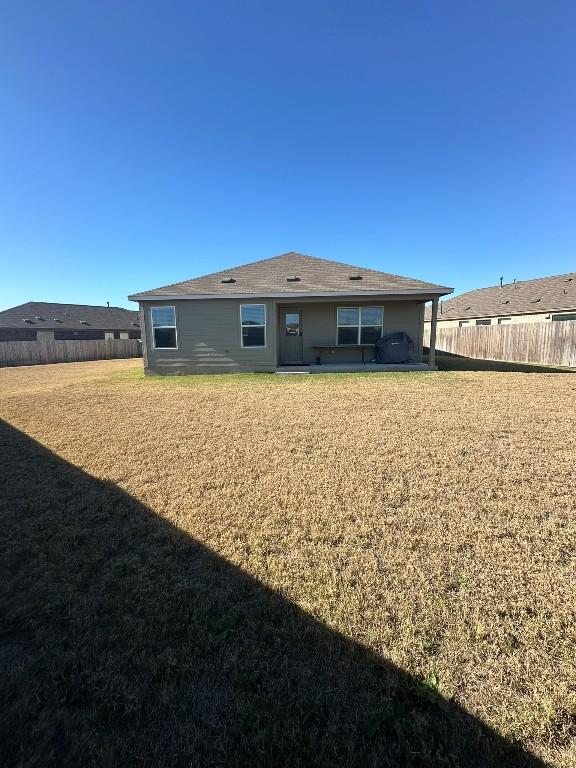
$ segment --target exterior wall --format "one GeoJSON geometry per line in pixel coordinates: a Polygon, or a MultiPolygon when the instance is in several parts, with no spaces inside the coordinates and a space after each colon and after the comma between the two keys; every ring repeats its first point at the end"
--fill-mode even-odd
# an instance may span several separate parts
{"type": "MultiPolygon", "coordinates": [[[[515,315],[507,315],[504,313],[499,316],[476,318],[469,318],[469,327],[474,326],[476,319],[492,319],[492,325],[498,325],[498,317],[511,317],[511,324],[524,323],[551,322],[551,315],[572,314],[576,311],[576,307],[571,310],[562,310],[535,314],[515,315]]],[[[452,319],[450,320],[442,319],[442,315],[439,312],[437,328],[448,328],[459,327],[459,323],[464,318],[452,319]]],[[[426,320],[426,325],[430,324],[430,320],[426,320]]]]}
{"type": "MultiPolygon", "coordinates": [[[[318,352],[312,348],[316,344],[323,345],[336,344],[337,334],[337,308],[349,306],[384,306],[384,334],[404,330],[415,342],[415,358],[420,361],[422,355],[423,313],[423,303],[414,301],[386,301],[373,299],[369,301],[349,301],[328,302],[324,301],[300,303],[279,304],[279,311],[291,307],[302,310],[303,359],[307,363],[314,363],[318,352]]],[[[322,361],[335,363],[356,362],[361,361],[361,351],[350,349],[335,350],[331,351],[326,350],[322,351],[322,361]]],[[[283,329],[279,325],[281,334],[283,329]]]]}
{"type": "Polygon", "coordinates": [[[107,334],[112,334],[113,338],[117,340],[121,338],[138,339],[140,338],[140,331],[113,331],[94,329],[76,330],[65,329],[53,331],[55,340],[98,340],[105,339],[107,334]],[[128,334],[127,336],[121,337],[120,333],[128,334]]]}
{"type": "MultiPolygon", "coordinates": [[[[315,344],[327,345],[336,343],[336,311],[338,306],[384,306],[384,333],[406,331],[415,342],[415,358],[420,361],[422,354],[423,319],[424,301],[382,300],[374,297],[369,301],[343,300],[329,303],[324,299],[298,299],[294,301],[221,299],[201,300],[154,301],[141,302],[141,326],[143,330],[144,364],[147,372],[165,374],[260,372],[273,372],[278,364],[278,324],[282,308],[293,308],[302,310],[303,348],[305,362],[314,363],[317,353],[311,348],[315,344]],[[266,348],[245,348],[241,347],[240,304],[261,303],[266,304],[267,316],[266,348]],[[154,350],[150,311],[154,306],[175,306],[176,314],[178,348],[173,350],[154,350]]],[[[326,351],[322,358],[327,362],[357,362],[362,358],[359,350],[335,350],[333,355],[326,351]]]]}
{"type": "Polygon", "coordinates": [[[37,330],[37,341],[40,342],[53,341],[55,337],[54,336],[54,331],[47,331],[37,330]]]}
{"type": "MultiPolygon", "coordinates": [[[[105,331],[98,329],[82,329],[75,331],[71,329],[39,330],[31,328],[0,328],[0,341],[24,341],[69,340],[97,340],[105,338],[105,331]]],[[[140,338],[140,330],[127,330],[125,331],[114,331],[106,332],[112,334],[115,339],[121,339],[120,333],[129,334],[123,338],[136,339],[140,338]]]]}
{"type": "Polygon", "coordinates": [[[0,341],[36,341],[37,335],[36,329],[26,328],[0,328],[0,341]]]}
{"type": "Polygon", "coordinates": [[[145,355],[145,369],[149,372],[164,374],[212,373],[235,373],[245,371],[274,371],[276,366],[276,331],[274,302],[270,300],[256,300],[217,299],[213,300],[150,301],[142,302],[143,325],[146,350],[145,355]],[[266,305],[267,323],[265,348],[242,348],[241,343],[240,304],[261,303],[266,305]],[[154,350],[150,308],[158,306],[175,306],[177,327],[177,350],[154,350]]]}

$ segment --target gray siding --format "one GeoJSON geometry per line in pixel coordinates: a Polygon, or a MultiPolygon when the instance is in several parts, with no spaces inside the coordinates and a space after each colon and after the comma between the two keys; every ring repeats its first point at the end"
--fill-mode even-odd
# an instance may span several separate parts
{"type": "MultiPolygon", "coordinates": [[[[414,301],[386,301],[374,299],[369,301],[314,302],[287,304],[283,303],[278,305],[279,312],[289,307],[299,308],[302,312],[303,342],[303,355],[305,363],[313,363],[317,354],[312,347],[316,344],[327,345],[336,343],[337,333],[337,308],[347,306],[384,306],[384,334],[402,330],[409,334],[415,343],[415,358],[421,361],[422,351],[423,317],[423,303],[414,301]]],[[[322,352],[323,362],[360,362],[362,352],[348,349],[322,352]]]]}
{"type": "MultiPolygon", "coordinates": [[[[384,332],[405,331],[414,339],[417,359],[421,360],[423,327],[423,301],[388,300],[373,298],[369,301],[329,301],[318,299],[309,299],[288,303],[283,300],[249,300],[229,299],[191,300],[142,302],[141,311],[145,367],[149,371],[162,374],[262,372],[275,370],[278,360],[278,324],[282,310],[289,307],[301,309],[302,315],[304,361],[313,363],[317,354],[312,348],[314,344],[328,345],[336,343],[336,315],[338,306],[384,306],[384,332]],[[265,348],[241,348],[240,307],[241,303],[265,303],[267,310],[267,335],[265,348]],[[178,350],[154,350],[150,319],[150,307],[167,305],[176,307],[178,342],[178,350]]],[[[361,358],[360,351],[347,349],[323,354],[324,362],[358,362],[361,358]]]]}
{"type": "Polygon", "coordinates": [[[146,368],[151,371],[164,374],[209,373],[231,373],[245,371],[273,371],[276,365],[276,345],[275,316],[272,300],[240,301],[236,299],[217,299],[213,300],[189,300],[142,303],[145,322],[146,356],[146,368]],[[265,348],[241,348],[240,307],[241,303],[264,303],[267,310],[267,335],[265,348]],[[178,350],[154,350],[149,309],[154,306],[176,306],[178,350]]]}

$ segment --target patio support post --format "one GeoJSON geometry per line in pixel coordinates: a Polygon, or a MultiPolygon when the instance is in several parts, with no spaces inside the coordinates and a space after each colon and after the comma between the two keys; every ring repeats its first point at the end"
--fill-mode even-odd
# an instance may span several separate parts
{"type": "Polygon", "coordinates": [[[431,321],[430,332],[429,348],[428,363],[431,368],[435,368],[435,350],[436,340],[437,318],[439,298],[433,298],[432,303],[431,321]]]}

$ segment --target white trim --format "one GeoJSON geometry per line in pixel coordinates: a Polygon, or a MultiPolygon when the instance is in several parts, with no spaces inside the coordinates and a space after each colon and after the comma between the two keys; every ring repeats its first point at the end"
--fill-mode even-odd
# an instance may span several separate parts
{"type": "Polygon", "coordinates": [[[166,301],[224,299],[253,299],[282,298],[288,301],[294,298],[308,298],[338,297],[344,300],[346,297],[357,298],[376,296],[442,296],[453,292],[453,288],[439,286],[432,289],[377,290],[367,290],[360,292],[327,291],[321,292],[274,292],[263,294],[244,293],[214,294],[209,293],[203,294],[175,294],[165,295],[152,293],[148,294],[134,294],[127,297],[132,301],[166,301]]]}
{"type": "Polygon", "coordinates": [[[173,305],[155,305],[150,307],[149,315],[150,321],[150,325],[152,336],[152,348],[156,350],[179,350],[178,337],[177,318],[176,307],[173,305]],[[176,347],[157,347],[155,343],[155,328],[174,328],[175,333],[176,347]],[[166,309],[170,308],[174,310],[174,320],[175,324],[172,326],[154,326],[152,314],[154,309],[166,309]]]}
{"type": "Polygon", "coordinates": [[[267,307],[265,303],[257,302],[253,302],[249,303],[241,303],[239,306],[240,332],[240,338],[241,348],[246,349],[262,349],[267,347],[267,307]],[[252,306],[260,306],[264,308],[264,324],[254,324],[245,327],[251,327],[264,328],[264,345],[245,345],[243,337],[242,311],[242,307],[250,307],[252,306]]]}
{"type": "Polygon", "coordinates": [[[384,306],[380,305],[361,305],[357,306],[336,306],[336,346],[352,346],[348,344],[340,345],[338,340],[339,332],[339,328],[352,328],[357,327],[358,329],[357,340],[356,345],[362,345],[361,336],[362,327],[376,327],[373,325],[363,325],[362,320],[362,309],[380,309],[382,314],[382,318],[380,326],[381,330],[381,334],[383,334],[384,326],[384,306]],[[358,309],[358,325],[356,326],[352,325],[348,326],[338,324],[338,313],[340,309],[358,309]]]}

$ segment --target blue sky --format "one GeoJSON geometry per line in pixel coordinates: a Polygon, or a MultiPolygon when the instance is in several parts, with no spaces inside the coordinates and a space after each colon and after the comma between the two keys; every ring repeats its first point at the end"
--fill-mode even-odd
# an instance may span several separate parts
{"type": "Polygon", "coordinates": [[[571,0],[407,0],[183,1],[63,0],[0,2],[0,309],[32,299],[130,306],[127,294],[292,250],[453,285],[459,291],[499,282],[576,270],[576,4],[571,0]]]}

